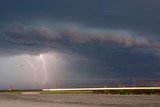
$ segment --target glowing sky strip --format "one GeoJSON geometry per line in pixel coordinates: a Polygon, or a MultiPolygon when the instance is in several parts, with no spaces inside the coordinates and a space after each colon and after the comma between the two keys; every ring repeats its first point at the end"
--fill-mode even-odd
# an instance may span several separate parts
{"type": "Polygon", "coordinates": [[[41,89],[43,89],[44,85],[46,82],[48,76],[47,76],[46,63],[44,58],[43,55],[40,55],[40,59],[42,60],[43,64],[44,71],[45,75],[45,78],[41,85],[41,89]]]}
{"type": "Polygon", "coordinates": [[[24,57],[22,57],[23,60],[29,64],[32,68],[34,73],[34,77],[35,89],[36,89],[37,76],[37,72],[36,68],[33,64],[33,63],[29,61],[29,60],[24,57]]]}

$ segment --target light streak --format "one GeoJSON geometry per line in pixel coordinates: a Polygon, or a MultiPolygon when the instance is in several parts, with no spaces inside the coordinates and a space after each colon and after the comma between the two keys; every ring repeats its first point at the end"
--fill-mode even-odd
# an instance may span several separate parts
{"type": "Polygon", "coordinates": [[[35,67],[32,62],[31,62],[27,59],[24,57],[22,57],[23,60],[29,64],[32,68],[34,73],[34,77],[35,89],[36,89],[37,76],[37,71],[35,67]]]}
{"type": "Polygon", "coordinates": [[[87,91],[100,90],[156,90],[154,89],[160,90],[160,87],[111,87],[109,88],[68,88],[64,89],[66,88],[54,89],[44,89],[41,91],[87,91]]]}
{"type": "Polygon", "coordinates": [[[47,76],[46,64],[45,60],[42,54],[40,55],[40,59],[41,59],[43,63],[43,67],[45,75],[45,78],[41,85],[41,89],[43,89],[44,85],[46,82],[48,75],[47,76]]]}

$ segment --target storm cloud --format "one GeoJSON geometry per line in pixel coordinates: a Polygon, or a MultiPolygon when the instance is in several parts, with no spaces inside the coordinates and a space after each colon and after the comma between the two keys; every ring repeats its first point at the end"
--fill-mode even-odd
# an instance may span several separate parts
{"type": "MultiPolygon", "coordinates": [[[[21,55],[29,55],[28,58],[34,61],[34,57],[38,57],[35,63],[38,63],[38,59],[40,54],[46,55],[51,62],[46,65],[49,65],[49,85],[56,84],[53,78],[70,79],[78,79],[84,80],[84,86],[104,86],[105,82],[96,82],[92,84],[86,80],[89,79],[96,79],[121,78],[152,78],[159,79],[160,55],[160,30],[159,32],[160,24],[160,18],[159,9],[160,2],[157,0],[33,0],[0,0],[0,56],[1,60],[0,65],[0,75],[6,74],[1,79],[0,83],[6,86],[4,82],[9,73],[14,74],[14,78],[10,79],[11,83],[14,82],[19,81],[16,76],[19,72],[18,64],[24,64],[21,68],[22,69],[23,67],[29,71],[30,67],[26,65],[21,59],[21,55]],[[10,67],[5,67],[3,62],[10,65],[10,67]],[[53,54],[55,58],[49,58],[53,55],[49,54],[53,54]],[[52,66],[57,64],[58,68],[52,66]]],[[[83,83],[75,81],[75,83],[64,83],[66,87],[78,86],[83,83]]],[[[26,77],[25,83],[28,84],[33,80],[28,81],[26,77]]],[[[154,83],[158,81],[151,81],[147,80],[148,83],[154,83]]],[[[23,86],[21,82],[17,82],[20,83],[19,87],[23,86]]],[[[38,82],[42,82],[41,78],[38,82]]],[[[144,80],[139,82],[144,83],[144,80]]],[[[24,75],[22,75],[21,81],[24,75]]],[[[42,79],[43,75],[41,75],[42,79]]]]}
{"type": "Polygon", "coordinates": [[[139,36],[139,35],[135,33],[130,31],[116,30],[95,29],[91,28],[87,28],[82,26],[78,26],[68,25],[64,27],[62,27],[64,26],[51,28],[43,26],[26,26],[20,23],[16,23],[18,24],[14,24],[3,27],[0,31],[1,36],[0,41],[1,39],[1,49],[1,53],[3,53],[3,51],[11,51],[12,48],[13,53],[18,54],[24,54],[24,50],[27,54],[37,53],[36,54],[44,53],[50,50],[51,51],[55,49],[61,49],[61,46],[66,47],[67,50],[67,45],[79,48],[79,45],[92,44],[98,43],[96,44],[110,45],[124,47],[128,48],[131,47],[136,47],[144,49],[147,49],[154,52],[155,51],[159,51],[159,48],[158,41],[150,39],[150,38],[143,36],[139,36]]]}

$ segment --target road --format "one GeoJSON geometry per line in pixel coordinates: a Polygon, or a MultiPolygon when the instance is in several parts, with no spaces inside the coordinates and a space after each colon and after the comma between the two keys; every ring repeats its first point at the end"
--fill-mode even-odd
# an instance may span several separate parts
{"type": "Polygon", "coordinates": [[[160,107],[160,96],[158,95],[109,95],[91,94],[51,94],[38,94],[33,95],[29,94],[30,95],[24,94],[26,95],[18,94],[0,94],[0,107],[160,107]]]}

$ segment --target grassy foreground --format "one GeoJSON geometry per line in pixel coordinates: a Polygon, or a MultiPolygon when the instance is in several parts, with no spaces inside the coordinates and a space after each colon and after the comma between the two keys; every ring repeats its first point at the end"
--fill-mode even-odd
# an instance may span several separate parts
{"type": "Polygon", "coordinates": [[[44,91],[40,93],[45,94],[120,94],[124,95],[122,94],[127,95],[132,95],[130,94],[137,95],[145,94],[148,95],[155,94],[160,95],[160,90],[95,90],[91,91],[44,91]]]}
{"type": "Polygon", "coordinates": [[[25,92],[31,92],[35,93],[33,92],[38,92],[40,94],[114,94],[129,95],[139,95],[143,94],[145,95],[149,95],[153,94],[160,95],[160,90],[158,89],[148,89],[150,90],[143,89],[137,90],[131,89],[128,89],[124,90],[91,90],[75,91],[50,91],[34,90],[20,90],[4,91],[0,91],[0,93],[15,94],[21,94],[25,92]]]}
{"type": "Polygon", "coordinates": [[[4,94],[2,93],[7,94],[22,94],[24,92],[37,92],[41,93],[43,91],[41,90],[14,90],[10,91],[6,90],[1,90],[0,93],[4,94]]]}

